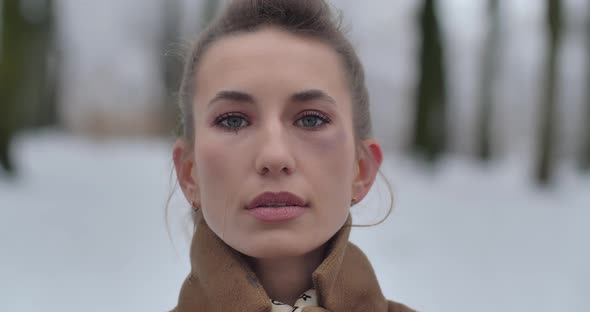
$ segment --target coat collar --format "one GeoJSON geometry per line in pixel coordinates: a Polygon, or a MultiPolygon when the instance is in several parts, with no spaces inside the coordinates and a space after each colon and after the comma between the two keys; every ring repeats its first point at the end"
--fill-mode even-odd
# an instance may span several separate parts
{"type": "MultiPolygon", "coordinates": [[[[199,211],[195,219],[198,223],[191,245],[190,255],[191,261],[191,272],[182,285],[176,312],[213,311],[246,311],[267,312],[271,310],[270,300],[255,274],[242,255],[227,245],[210,229],[199,211]]],[[[352,222],[350,213],[344,225],[329,241],[326,256],[320,265],[312,274],[313,286],[317,290],[320,306],[330,311],[387,311],[387,302],[382,293],[372,267],[367,258],[358,247],[348,241],[352,222]]]]}

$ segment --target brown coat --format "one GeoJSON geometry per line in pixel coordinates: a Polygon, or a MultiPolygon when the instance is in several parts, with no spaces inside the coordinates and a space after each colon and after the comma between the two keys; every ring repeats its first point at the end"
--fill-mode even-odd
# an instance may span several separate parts
{"type": "MultiPolygon", "coordinates": [[[[239,253],[227,245],[209,228],[200,214],[196,220],[200,220],[191,245],[190,255],[192,269],[181,288],[178,305],[172,312],[230,312],[235,311],[271,312],[271,301],[254,273],[239,253]]],[[[384,298],[372,267],[364,253],[356,246],[349,241],[351,218],[350,214],[344,227],[336,233],[329,243],[330,245],[326,257],[312,275],[312,282],[318,294],[320,308],[307,307],[303,311],[310,312],[409,312],[413,310],[399,303],[389,301],[384,298]]]]}

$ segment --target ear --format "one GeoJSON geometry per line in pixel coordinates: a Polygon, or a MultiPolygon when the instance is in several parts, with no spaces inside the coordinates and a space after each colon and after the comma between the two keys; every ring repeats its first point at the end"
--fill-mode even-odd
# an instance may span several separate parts
{"type": "Polygon", "coordinates": [[[185,197],[189,203],[194,202],[195,206],[200,205],[199,192],[197,181],[194,174],[196,174],[194,157],[192,157],[193,153],[186,141],[179,139],[175,143],[173,149],[173,157],[177,178],[185,197]]]}
{"type": "Polygon", "coordinates": [[[356,199],[356,203],[360,202],[368,193],[375,179],[383,159],[382,150],[379,144],[374,138],[362,140],[358,153],[358,157],[355,163],[356,175],[353,181],[352,190],[352,196],[356,199]]]}

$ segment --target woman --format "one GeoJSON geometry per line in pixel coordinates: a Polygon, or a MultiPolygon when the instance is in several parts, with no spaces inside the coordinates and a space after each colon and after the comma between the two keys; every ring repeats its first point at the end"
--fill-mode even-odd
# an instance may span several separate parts
{"type": "Polygon", "coordinates": [[[412,311],[403,305],[386,300],[383,296],[372,268],[365,255],[348,240],[351,224],[350,207],[364,198],[374,181],[382,160],[382,149],[372,136],[367,94],[362,67],[352,47],[340,30],[325,2],[317,0],[240,0],[231,2],[218,19],[201,36],[188,58],[181,88],[182,135],[174,145],[173,156],[179,184],[194,212],[195,230],[190,253],[192,269],[182,286],[176,312],[199,311],[412,311]]]}

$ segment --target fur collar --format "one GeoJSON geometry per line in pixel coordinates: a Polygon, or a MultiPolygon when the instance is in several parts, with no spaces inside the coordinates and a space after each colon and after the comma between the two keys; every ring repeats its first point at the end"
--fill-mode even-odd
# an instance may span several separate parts
{"type": "MultiPolygon", "coordinates": [[[[271,312],[271,302],[258,279],[241,254],[224,243],[208,226],[202,217],[202,213],[198,211],[196,219],[198,223],[192,242],[190,251],[191,265],[191,272],[182,285],[177,306],[173,311],[178,312],[217,311],[221,312],[238,311],[271,312]]],[[[343,312],[350,311],[365,311],[388,312],[388,302],[383,296],[373,269],[367,258],[360,249],[349,241],[352,219],[349,213],[346,223],[331,239],[324,260],[312,275],[312,280],[318,296],[319,306],[331,311],[343,312]]]]}

